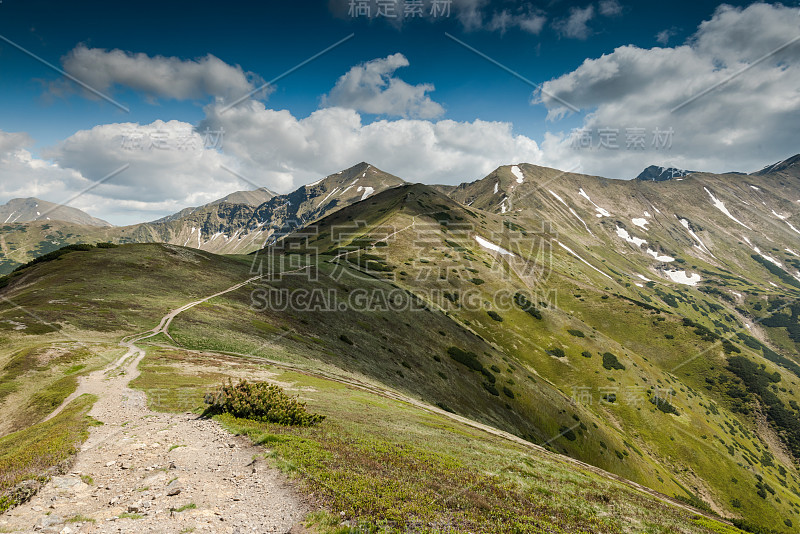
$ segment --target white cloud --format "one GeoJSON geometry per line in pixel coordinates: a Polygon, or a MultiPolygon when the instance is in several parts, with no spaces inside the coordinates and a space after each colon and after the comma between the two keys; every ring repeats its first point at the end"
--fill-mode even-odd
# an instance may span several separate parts
{"type": "Polygon", "coordinates": [[[408,66],[409,62],[403,54],[397,53],[380,59],[375,59],[351,68],[347,73],[339,78],[330,93],[323,98],[323,105],[343,107],[370,114],[418,118],[436,118],[444,113],[442,106],[431,100],[427,93],[434,91],[434,86],[430,84],[411,85],[392,75],[399,68],[408,66]]]}
{"type": "Polygon", "coordinates": [[[18,150],[33,144],[33,140],[25,133],[6,132],[0,131],[0,158],[1,158],[17,151],[18,150]]]}
{"type": "Polygon", "coordinates": [[[514,27],[517,27],[528,33],[536,35],[542,31],[548,18],[539,12],[528,12],[520,14],[513,14],[508,10],[504,10],[495,13],[486,28],[492,31],[498,31],[502,34],[514,27]]]}
{"type": "Polygon", "coordinates": [[[234,159],[216,150],[205,148],[203,136],[195,132],[192,125],[177,121],[158,121],[145,125],[130,123],[101,124],[89,130],[81,130],[42,153],[60,169],[68,169],[76,179],[64,184],[64,193],[59,199],[50,194],[44,200],[60,202],[125,165],[129,167],[74,201],[73,205],[116,224],[124,224],[156,219],[189,206],[201,205],[240,189],[254,189],[261,184],[248,184],[224,169],[222,165],[232,168],[237,164],[234,159]]]}
{"type": "Polygon", "coordinates": [[[585,171],[613,177],[633,177],[647,165],[656,164],[720,172],[732,170],[749,171],[797,152],[796,139],[797,125],[800,121],[800,67],[796,61],[800,52],[800,42],[758,64],[755,60],[798,36],[798,10],[778,5],[755,4],[743,9],[720,6],[709,21],[704,21],[686,44],[670,48],[644,49],[626,45],[596,59],[588,59],[574,71],[545,83],[534,101],[546,103],[549,120],[556,120],[570,111],[549,95],[555,95],[588,113],[583,126],[596,134],[600,128],[617,129],[619,149],[571,150],[569,134],[549,133],[542,145],[549,163],[564,168],[579,158],[585,171]],[[647,151],[625,149],[627,128],[644,128],[647,132],[647,151]],[[651,148],[652,131],[674,129],[672,149],[656,151],[651,148]],[[753,67],[675,112],[670,111],[706,89],[717,85],[749,65],[753,67]]]}
{"type": "Polygon", "coordinates": [[[622,13],[622,7],[620,3],[616,0],[601,0],[599,3],[599,11],[601,15],[606,16],[614,16],[618,15],[622,13]]]}
{"type": "Polygon", "coordinates": [[[222,113],[216,104],[206,107],[207,119],[200,127],[224,128],[227,133],[225,151],[239,159],[241,172],[260,179],[273,189],[282,192],[363,160],[407,180],[429,183],[453,183],[480,178],[495,168],[511,161],[540,161],[541,153],[536,142],[524,136],[513,134],[510,123],[479,121],[467,122],[400,119],[392,121],[383,120],[363,125],[360,115],[353,110],[336,107],[321,109],[300,120],[287,111],[267,109],[262,103],[251,101],[222,113]]]}
{"type": "Polygon", "coordinates": [[[595,9],[592,4],[584,8],[571,7],[569,17],[555,21],[553,24],[554,29],[560,34],[565,37],[584,40],[590,36],[591,32],[588,23],[595,15],[595,9]]]}
{"type": "MultiPolygon", "coordinates": [[[[136,54],[117,49],[109,50],[87,47],[81,43],[61,59],[66,72],[99,92],[109,92],[116,86],[124,86],[151,96],[181,100],[196,99],[212,96],[234,99],[247,94],[257,88],[263,82],[257,75],[245,71],[239,66],[229,65],[211,54],[195,60],[183,60],[178,57],[151,56],[141,53],[136,54]]],[[[58,94],[74,87],[71,82],[61,81],[53,84],[52,90],[58,94]]],[[[86,96],[95,97],[87,91],[86,96]]]]}

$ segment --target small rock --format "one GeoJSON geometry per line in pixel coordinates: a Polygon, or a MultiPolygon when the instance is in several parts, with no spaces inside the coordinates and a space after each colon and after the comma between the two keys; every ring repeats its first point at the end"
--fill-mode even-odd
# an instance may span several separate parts
{"type": "Polygon", "coordinates": [[[57,514],[53,514],[43,516],[38,520],[36,525],[37,529],[41,529],[48,528],[64,522],[57,514]]]}
{"type": "Polygon", "coordinates": [[[116,463],[116,461],[110,461],[112,462],[108,462],[104,465],[107,467],[111,467],[115,465],[116,463]]]}

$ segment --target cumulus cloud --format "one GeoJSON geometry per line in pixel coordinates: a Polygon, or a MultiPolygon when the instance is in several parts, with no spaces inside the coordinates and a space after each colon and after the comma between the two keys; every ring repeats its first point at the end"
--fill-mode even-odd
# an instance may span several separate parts
{"type": "Polygon", "coordinates": [[[587,39],[591,35],[591,31],[588,25],[589,21],[595,16],[595,9],[592,4],[584,8],[572,7],[568,17],[555,21],[553,24],[554,29],[561,35],[565,37],[583,40],[587,39]]]}
{"type": "Polygon", "coordinates": [[[12,133],[0,131],[0,202],[4,203],[13,198],[21,198],[45,196],[64,202],[68,199],[69,192],[80,187],[85,180],[79,172],[61,167],[57,164],[34,157],[28,149],[34,143],[26,133],[12,133]]]}
{"type": "MultiPolygon", "coordinates": [[[[261,85],[264,81],[252,72],[246,72],[239,66],[229,65],[211,54],[195,60],[183,60],[177,57],[151,56],[141,53],[132,53],[118,49],[110,50],[89,47],[80,44],[62,58],[62,66],[67,73],[101,93],[110,91],[116,86],[127,87],[154,97],[181,100],[194,100],[210,96],[234,99],[249,93],[261,85]]],[[[59,93],[74,87],[64,80],[52,85],[53,92],[59,93]]]]}
{"type": "Polygon", "coordinates": [[[0,132],[0,204],[14,198],[34,196],[57,204],[70,201],[70,205],[118,225],[157,219],[187,207],[204,204],[237,190],[252,189],[266,184],[241,179],[227,169],[234,170],[238,163],[236,159],[221,152],[219,142],[225,140],[216,133],[197,132],[191,124],[175,121],[156,121],[146,125],[131,123],[106,124],[78,132],[43,152],[41,157],[34,157],[26,147],[31,143],[27,135],[0,132]],[[125,165],[129,167],[101,184],[96,183],[125,165]],[[77,193],[87,190],[78,197],[73,199],[77,193]]]}
{"type": "Polygon", "coordinates": [[[88,130],[82,130],[43,152],[43,156],[66,168],[75,169],[90,180],[98,180],[124,165],[131,165],[126,170],[95,189],[93,193],[113,202],[122,201],[139,201],[142,206],[153,202],[156,211],[163,205],[171,205],[179,209],[188,205],[198,205],[228,194],[237,188],[256,188],[251,184],[244,183],[222,167],[236,164],[233,160],[218,150],[219,144],[217,135],[207,137],[195,131],[192,125],[178,121],[158,121],[149,124],[121,123],[100,125],[88,130]]]}
{"type": "Polygon", "coordinates": [[[572,150],[575,136],[565,133],[548,135],[542,145],[550,163],[562,167],[577,159],[582,161],[584,170],[613,177],[633,177],[647,164],[668,164],[680,167],[721,172],[729,170],[749,171],[797,152],[796,127],[800,118],[800,41],[760,62],[760,58],[797,37],[798,10],[780,5],[754,4],[744,9],[722,5],[685,44],[671,48],[644,49],[633,46],[623,46],[597,59],[588,59],[575,70],[545,83],[533,101],[547,105],[549,120],[556,120],[570,112],[550,94],[588,112],[583,127],[595,135],[594,150],[572,150]],[[642,129],[647,132],[647,150],[626,148],[628,129],[642,129]],[[598,148],[597,135],[602,128],[618,131],[619,149],[598,148]],[[655,129],[674,132],[671,146],[654,152],[652,139],[655,129]],[[715,89],[702,97],[701,92],[718,85],[715,89]]]}
{"type": "Polygon", "coordinates": [[[460,122],[449,120],[433,121],[405,119],[376,121],[365,125],[357,111],[338,107],[320,109],[304,119],[297,118],[287,111],[267,109],[262,103],[252,101],[222,113],[216,104],[206,107],[207,119],[200,127],[224,128],[227,133],[225,151],[239,159],[241,172],[258,177],[277,190],[282,192],[363,160],[410,181],[433,183],[453,183],[480,178],[498,166],[514,161],[540,161],[541,152],[536,142],[522,135],[514,135],[510,123],[480,121],[460,122]]]}
{"type": "Polygon", "coordinates": [[[323,105],[344,107],[370,114],[418,118],[436,118],[444,113],[442,106],[431,100],[427,93],[434,91],[434,86],[430,84],[411,85],[393,76],[395,70],[410,65],[404,54],[396,53],[385,58],[375,59],[354,67],[338,79],[334,87],[327,96],[323,97],[323,105]]]}

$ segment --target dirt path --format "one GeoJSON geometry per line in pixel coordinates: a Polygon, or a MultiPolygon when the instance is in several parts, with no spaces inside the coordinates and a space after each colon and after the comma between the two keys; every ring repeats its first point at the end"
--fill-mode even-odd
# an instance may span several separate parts
{"type": "MultiPolygon", "coordinates": [[[[153,330],[123,339],[120,344],[128,349],[125,355],[105,368],[82,379],[77,390],[67,401],[87,392],[99,397],[89,414],[104,424],[92,429],[90,436],[83,445],[70,474],[52,479],[31,501],[0,516],[0,527],[3,531],[72,533],[83,532],[177,533],[184,532],[242,533],[249,532],[288,532],[300,524],[308,510],[280,474],[255,457],[265,451],[244,438],[233,437],[213,421],[200,419],[194,414],[161,414],[148,411],[145,395],[127,386],[139,373],[137,368],[145,353],[136,343],[166,331],[174,316],[196,305],[244,286],[249,280],[225,291],[172,311],[153,330]]],[[[63,404],[47,418],[56,416],[67,404],[63,404]]]]}

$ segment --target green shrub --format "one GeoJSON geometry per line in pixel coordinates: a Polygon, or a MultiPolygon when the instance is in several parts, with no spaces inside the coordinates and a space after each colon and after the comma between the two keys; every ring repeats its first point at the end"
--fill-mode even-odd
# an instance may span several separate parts
{"type": "Polygon", "coordinates": [[[546,351],[547,353],[548,354],[555,357],[562,358],[566,356],[564,350],[558,347],[554,347],[546,351]]]}
{"type": "Polygon", "coordinates": [[[514,299],[515,304],[521,308],[524,311],[533,317],[540,320],[543,318],[541,314],[528,299],[524,294],[518,292],[515,294],[514,299]]]}
{"type": "Polygon", "coordinates": [[[485,370],[483,366],[478,359],[478,356],[474,353],[461,350],[458,347],[450,346],[447,351],[450,356],[456,361],[466,366],[472,370],[480,372],[484,372],[485,370]]]}
{"type": "Polygon", "coordinates": [[[503,318],[497,313],[494,311],[489,310],[487,313],[492,319],[499,322],[503,322],[503,318]]]}
{"type": "Polygon", "coordinates": [[[354,342],[348,338],[345,334],[341,334],[339,337],[340,340],[350,345],[354,345],[354,342]]]}
{"type": "Polygon", "coordinates": [[[592,353],[588,351],[583,351],[582,354],[585,358],[590,358],[592,357],[592,353]]]}
{"type": "Polygon", "coordinates": [[[301,402],[295,397],[290,397],[280,387],[264,382],[250,382],[244,380],[235,385],[230,382],[226,385],[222,385],[217,392],[207,394],[205,400],[209,407],[205,410],[205,415],[211,415],[227,413],[239,418],[248,419],[285,425],[304,426],[312,426],[324,420],[325,416],[308,412],[305,403],[301,402]]]}
{"type": "Polygon", "coordinates": [[[605,352],[602,356],[603,360],[603,367],[608,370],[624,370],[626,369],[624,365],[620,363],[615,355],[609,352],[605,352]]]}
{"type": "Polygon", "coordinates": [[[680,415],[677,409],[666,399],[654,396],[649,399],[651,403],[657,407],[661,411],[667,414],[671,414],[680,415]]]}
{"type": "Polygon", "coordinates": [[[567,332],[573,336],[582,338],[586,336],[585,335],[581,330],[573,329],[568,329],[567,332]]]}

